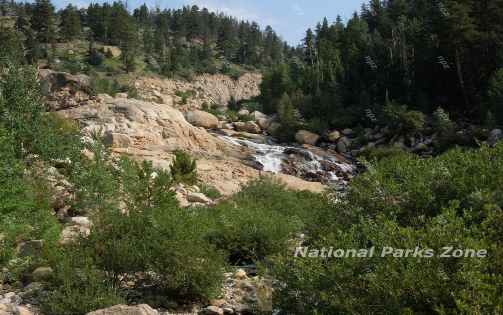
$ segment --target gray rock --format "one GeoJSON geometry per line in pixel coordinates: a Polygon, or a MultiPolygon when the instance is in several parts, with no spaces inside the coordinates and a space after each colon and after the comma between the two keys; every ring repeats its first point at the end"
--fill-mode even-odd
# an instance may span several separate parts
{"type": "Polygon", "coordinates": [[[345,137],[341,137],[337,143],[337,151],[340,153],[347,153],[350,147],[351,143],[350,139],[344,136],[345,137]]]}
{"type": "Polygon", "coordinates": [[[495,129],[490,132],[487,142],[490,146],[495,146],[497,142],[503,140],[503,131],[500,129],[495,129]]]}

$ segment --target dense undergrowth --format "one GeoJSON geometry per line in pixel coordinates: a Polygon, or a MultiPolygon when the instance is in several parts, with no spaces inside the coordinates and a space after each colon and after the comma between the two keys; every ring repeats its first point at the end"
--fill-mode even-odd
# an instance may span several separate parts
{"type": "Polygon", "coordinates": [[[195,177],[183,175],[194,170],[190,158],[179,153],[179,166],[171,173],[123,158],[114,158],[96,135],[93,143],[81,144],[77,126],[44,112],[33,69],[10,66],[0,82],[0,244],[0,264],[4,270],[1,280],[13,284],[27,282],[32,271],[39,266],[51,266],[55,272],[44,282],[45,294],[39,298],[44,313],[54,315],[81,314],[113,304],[142,302],[165,307],[206,300],[219,294],[224,270],[233,265],[258,263],[261,273],[277,280],[275,306],[286,314],[498,314],[502,312],[503,268],[502,229],[503,145],[472,150],[456,149],[434,158],[424,159],[408,154],[385,154],[362,175],[353,181],[347,195],[334,202],[333,196],[290,191],[268,178],[249,183],[241,192],[211,208],[181,209],[170,188],[178,181],[194,181],[195,177]],[[346,258],[295,258],[292,251],[301,240],[309,247],[360,248],[391,246],[397,248],[431,248],[438,251],[445,246],[488,250],[488,258],[346,258]],[[93,224],[90,236],[65,245],[58,242],[61,227],[50,205],[51,193],[37,169],[54,165],[76,188],[71,211],[91,217],[93,224]],[[43,249],[36,255],[21,255],[18,248],[21,243],[34,239],[43,241],[43,249]],[[93,154],[92,160],[79,154],[85,145],[93,154]]]}

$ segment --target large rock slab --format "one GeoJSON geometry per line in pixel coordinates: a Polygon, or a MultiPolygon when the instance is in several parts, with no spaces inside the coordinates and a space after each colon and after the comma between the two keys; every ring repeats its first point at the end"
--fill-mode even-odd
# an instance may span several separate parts
{"type": "Polygon", "coordinates": [[[190,111],[186,114],[187,120],[190,123],[195,126],[210,129],[218,128],[219,122],[218,118],[217,117],[210,113],[198,110],[194,110],[196,111],[190,111]]]}

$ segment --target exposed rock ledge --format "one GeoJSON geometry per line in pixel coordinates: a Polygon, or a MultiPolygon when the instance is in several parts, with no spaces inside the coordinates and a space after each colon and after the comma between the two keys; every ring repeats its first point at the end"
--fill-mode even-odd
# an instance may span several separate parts
{"type": "MultiPolygon", "coordinates": [[[[157,167],[168,168],[173,157],[172,152],[178,149],[188,151],[198,159],[198,172],[201,180],[216,187],[223,195],[229,195],[239,191],[241,185],[260,176],[261,172],[242,163],[249,158],[250,153],[244,148],[235,146],[212,135],[203,128],[195,127],[188,123],[181,112],[169,105],[123,98],[113,98],[107,95],[101,95],[95,99],[87,101],[79,106],[59,111],[65,117],[79,121],[84,135],[89,135],[94,131],[100,130],[105,133],[116,154],[125,154],[139,160],[151,160],[157,167]]],[[[273,175],[285,183],[292,189],[320,192],[326,187],[320,183],[308,182],[292,176],[281,174],[273,175]]]]}
{"type": "Polygon", "coordinates": [[[191,109],[200,109],[205,102],[207,104],[226,105],[233,97],[236,101],[250,99],[260,94],[259,86],[262,80],[261,74],[257,73],[245,73],[236,80],[226,75],[218,74],[204,74],[197,76],[190,82],[182,80],[166,79],[154,77],[144,77],[138,78],[135,82],[135,86],[138,90],[141,98],[179,107],[186,110],[191,109]],[[184,102],[180,95],[185,93],[187,96],[184,102]]]}

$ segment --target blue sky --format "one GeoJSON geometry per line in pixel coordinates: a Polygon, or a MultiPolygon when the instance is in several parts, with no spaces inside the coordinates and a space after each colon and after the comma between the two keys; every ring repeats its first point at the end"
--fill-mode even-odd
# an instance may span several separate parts
{"type": "MultiPolygon", "coordinates": [[[[298,44],[303,37],[306,29],[313,26],[325,16],[332,22],[339,14],[345,21],[351,16],[354,11],[358,11],[365,0],[128,0],[129,7],[136,7],[145,2],[149,6],[154,7],[158,6],[162,8],[179,8],[184,5],[195,4],[201,7],[206,7],[212,11],[223,12],[241,19],[250,20],[254,20],[260,23],[263,29],[266,25],[271,25],[282,37],[285,40],[294,45],[298,44]]],[[[69,3],[80,6],[86,6],[91,2],[103,2],[103,0],[96,1],[86,0],[53,0],[58,8],[65,6],[69,3]]]]}

